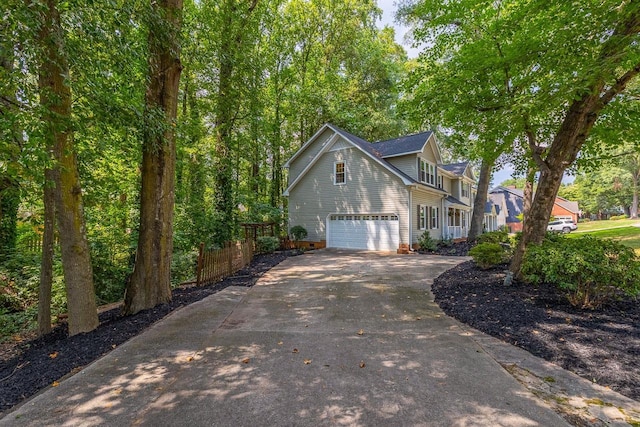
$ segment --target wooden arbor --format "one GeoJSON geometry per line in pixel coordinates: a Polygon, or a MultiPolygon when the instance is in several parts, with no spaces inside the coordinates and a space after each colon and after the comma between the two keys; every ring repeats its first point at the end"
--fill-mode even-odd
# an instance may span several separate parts
{"type": "Polygon", "coordinates": [[[266,222],[262,223],[240,223],[241,227],[243,227],[244,231],[244,235],[245,239],[250,239],[254,241],[259,237],[264,236],[274,236],[275,232],[275,222],[266,222]]]}

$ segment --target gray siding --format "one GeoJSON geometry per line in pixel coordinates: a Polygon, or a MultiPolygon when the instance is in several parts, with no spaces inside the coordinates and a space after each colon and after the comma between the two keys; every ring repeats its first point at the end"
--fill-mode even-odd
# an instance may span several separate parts
{"type": "Polygon", "coordinates": [[[327,128],[313,141],[309,144],[289,166],[289,184],[291,184],[322,149],[324,146],[335,133],[331,129],[327,128]]]}
{"type": "Polygon", "coordinates": [[[290,227],[301,224],[308,232],[307,240],[312,241],[326,240],[326,220],[328,215],[332,213],[359,214],[393,213],[399,216],[400,243],[408,243],[408,191],[400,179],[393,175],[356,148],[325,152],[310,171],[290,190],[289,209],[290,227]],[[346,184],[334,185],[334,165],[335,161],[344,161],[346,170],[346,184]]]}
{"type": "Polygon", "coordinates": [[[412,194],[412,218],[411,222],[413,239],[412,243],[416,243],[419,237],[425,230],[420,230],[419,227],[418,206],[423,205],[437,207],[440,209],[439,227],[436,229],[429,229],[430,235],[433,238],[438,240],[442,238],[442,229],[443,231],[442,223],[443,219],[442,196],[422,191],[415,190],[412,194]]]}
{"type": "Polygon", "coordinates": [[[418,180],[418,162],[416,153],[411,155],[401,156],[388,158],[384,159],[412,178],[418,180]]]}
{"type": "Polygon", "coordinates": [[[444,190],[453,196],[452,189],[452,179],[445,175],[440,175],[443,176],[443,190],[444,190]]]}

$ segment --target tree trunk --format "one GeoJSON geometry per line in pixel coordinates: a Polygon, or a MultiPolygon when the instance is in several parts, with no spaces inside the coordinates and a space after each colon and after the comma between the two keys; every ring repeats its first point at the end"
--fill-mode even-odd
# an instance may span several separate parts
{"type": "Polygon", "coordinates": [[[546,233],[547,226],[565,169],[575,161],[576,157],[594,124],[599,112],[605,106],[600,103],[599,94],[605,84],[601,80],[590,94],[579,100],[574,101],[566,115],[561,127],[549,149],[545,162],[546,166],[541,172],[538,187],[529,213],[523,225],[523,234],[510,265],[510,269],[516,277],[520,277],[522,263],[527,246],[532,243],[538,244],[542,242],[546,233]]]}
{"type": "Polygon", "coordinates": [[[221,217],[214,234],[215,243],[221,246],[232,239],[236,226],[236,219],[234,214],[235,202],[235,194],[233,188],[233,167],[230,157],[232,153],[232,133],[239,102],[237,93],[237,89],[241,83],[235,80],[236,64],[245,40],[244,30],[249,17],[257,6],[258,0],[237,3],[236,0],[224,0],[223,10],[220,47],[218,54],[219,65],[216,101],[215,127],[216,135],[216,170],[215,207],[221,217]],[[243,6],[248,5],[246,11],[239,10],[239,5],[243,6]],[[237,19],[242,19],[241,24],[233,21],[237,19]]]}
{"type": "MultiPolygon", "coordinates": [[[[623,53],[635,39],[633,36],[640,31],[640,16],[636,13],[627,13],[623,21],[619,22],[615,30],[601,46],[599,58],[600,63],[608,65],[596,69],[594,75],[588,77],[592,80],[585,95],[573,101],[569,107],[548,151],[544,162],[546,167],[542,168],[538,186],[529,215],[523,227],[522,237],[509,269],[518,277],[520,276],[522,263],[527,246],[532,243],[541,243],[545,235],[547,226],[565,169],[573,163],[604,107],[620,93],[624,91],[628,83],[640,73],[640,62],[619,76],[605,75],[619,65],[623,53]],[[606,84],[608,79],[616,78],[611,85],[606,84]]],[[[630,8],[637,7],[629,4],[630,8]]]]}
{"type": "Polygon", "coordinates": [[[468,236],[468,241],[474,242],[483,231],[484,209],[487,201],[492,169],[495,161],[491,159],[483,159],[481,166],[476,196],[474,202],[474,207],[471,220],[470,230],[468,236]]]}
{"type": "Polygon", "coordinates": [[[55,163],[51,174],[55,184],[55,201],[67,298],[69,331],[70,335],[91,331],[98,326],[98,320],[91,263],[83,212],[82,195],[73,141],[71,110],[71,92],[66,77],[69,71],[59,13],[56,0],[47,0],[42,16],[43,20],[39,35],[39,40],[43,49],[43,55],[39,78],[40,101],[43,108],[43,120],[47,126],[46,137],[48,147],[53,156],[55,163]]]}
{"type": "Polygon", "coordinates": [[[149,47],[148,82],[145,98],[145,128],[143,145],[142,178],[140,201],[140,227],[136,259],[132,275],[127,283],[123,313],[129,315],[171,300],[170,272],[173,246],[173,220],[175,193],[175,167],[176,157],[175,134],[175,122],[177,114],[179,82],[182,68],[180,61],[180,43],[182,0],[151,1],[151,7],[154,12],[150,22],[148,43],[149,47]]]}
{"type": "Polygon", "coordinates": [[[531,208],[533,201],[533,188],[534,184],[535,176],[537,169],[533,167],[530,167],[527,173],[525,181],[525,186],[523,192],[523,226],[525,222],[526,222],[531,210],[531,208]]]}
{"type": "Polygon", "coordinates": [[[53,171],[48,168],[45,172],[44,194],[43,198],[44,210],[44,225],[40,279],[38,298],[38,335],[41,336],[51,331],[51,297],[53,270],[54,236],[55,206],[55,194],[53,178],[53,171]]]}
{"type": "Polygon", "coordinates": [[[636,161],[636,167],[632,174],[632,192],[633,190],[632,203],[630,209],[630,219],[638,219],[638,205],[639,201],[638,194],[639,191],[640,171],[637,166],[638,164],[636,161]]]}

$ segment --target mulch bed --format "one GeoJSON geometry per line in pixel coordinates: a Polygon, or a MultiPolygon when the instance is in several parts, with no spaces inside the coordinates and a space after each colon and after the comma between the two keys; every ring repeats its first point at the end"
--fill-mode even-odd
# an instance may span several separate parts
{"type": "Polygon", "coordinates": [[[506,265],[485,271],[478,269],[472,261],[468,261],[446,272],[435,280],[432,289],[436,301],[445,313],[481,331],[524,349],[537,356],[552,362],[585,378],[636,400],[640,400],[640,301],[626,301],[614,302],[595,310],[583,310],[572,307],[564,296],[551,285],[535,286],[515,282],[507,288],[503,283],[506,265]]]}
{"type": "MultiPolygon", "coordinates": [[[[551,286],[536,287],[516,282],[507,288],[503,284],[506,266],[484,271],[477,268],[470,260],[446,272],[435,280],[432,288],[436,301],[447,314],[479,330],[522,348],[581,376],[636,400],[640,400],[640,305],[638,301],[613,303],[597,310],[579,310],[570,306],[564,297],[551,286]]],[[[174,289],[172,302],[128,317],[119,316],[119,308],[100,313],[100,327],[89,333],[68,338],[65,324],[61,324],[45,337],[20,343],[10,348],[0,348],[0,411],[5,411],[70,373],[75,372],[142,331],[174,310],[204,298],[229,286],[253,286],[260,276],[291,254],[281,253],[255,257],[251,265],[225,280],[209,286],[174,289]]],[[[465,255],[469,247],[464,243],[442,248],[438,253],[442,255],[465,255]]]]}
{"type": "Polygon", "coordinates": [[[214,284],[198,287],[193,286],[173,289],[171,302],[130,316],[124,317],[120,315],[120,308],[115,308],[99,314],[100,325],[96,330],[68,338],[67,324],[58,324],[51,333],[39,338],[0,348],[0,411],[5,411],[70,373],[77,371],[141,332],[176,309],[200,300],[229,286],[253,286],[261,275],[295,252],[256,256],[250,265],[239,271],[233,276],[214,284]]]}

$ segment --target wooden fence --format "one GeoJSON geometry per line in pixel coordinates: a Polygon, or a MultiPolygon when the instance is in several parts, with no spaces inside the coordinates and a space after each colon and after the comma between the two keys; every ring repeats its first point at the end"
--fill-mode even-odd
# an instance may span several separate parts
{"type": "Polygon", "coordinates": [[[233,274],[250,263],[252,259],[254,250],[254,244],[252,240],[246,240],[242,242],[230,243],[221,249],[210,251],[205,251],[203,242],[200,245],[200,249],[198,258],[197,275],[197,279],[196,283],[198,286],[218,281],[233,274]]]}
{"type": "MultiPolygon", "coordinates": [[[[42,234],[35,236],[31,236],[21,241],[17,246],[26,252],[31,253],[42,253],[43,238],[42,234]]],[[[59,245],[59,235],[56,233],[54,236],[54,246],[59,245]]]]}

